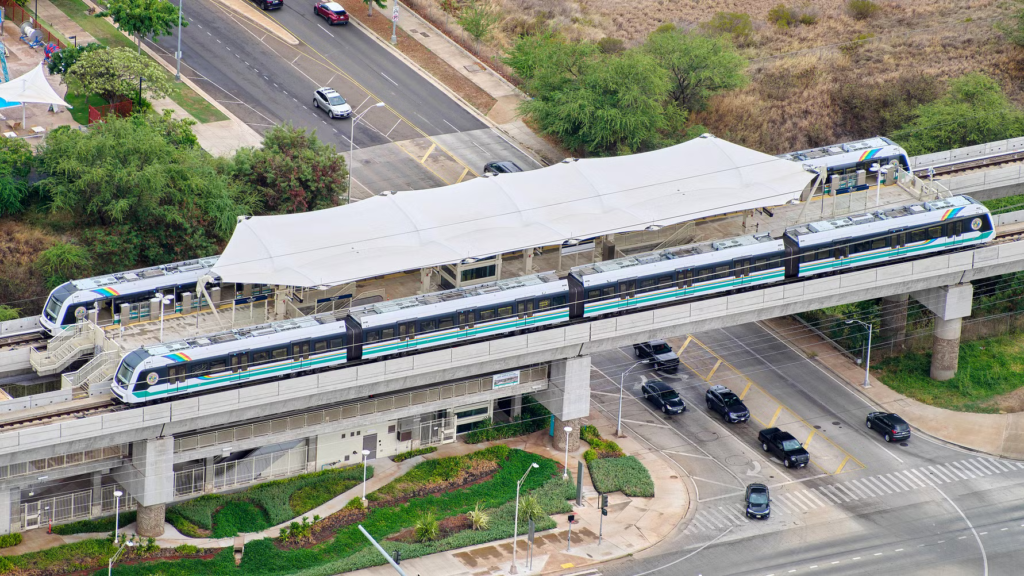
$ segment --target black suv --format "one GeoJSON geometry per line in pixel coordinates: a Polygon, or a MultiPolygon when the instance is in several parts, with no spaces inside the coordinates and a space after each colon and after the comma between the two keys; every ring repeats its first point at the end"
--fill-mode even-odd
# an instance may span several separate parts
{"type": "Polygon", "coordinates": [[[737,395],[726,387],[721,385],[713,385],[706,393],[706,400],[708,409],[720,414],[726,422],[742,423],[750,420],[750,412],[737,395]]]}
{"type": "Polygon", "coordinates": [[[524,171],[517,165],[510,161],[495,161],[486,164],[484,167],[484,173],[496,175],[507,173],[514,173],[524,171]]]}
{"type": "Polygon", "coordinates": [[[745,498],[746,505],[745,510],[746,516],[758,519],[768,519],[771,514],[769,489],[766,485],[759,483],[752,483],[746,487],[745,498]]]}
{"type": "Polygon", "coordinates": [[[895,413],[873,412],[867,415],[866,422],[866,426],[879,432],[884,438],[886,442],[891,442],[894,440],[904,440],[910,437],[911,431],[908,423],[895,413]]]}
{"type": "Polygon", "coordinates": [[[646,360],[658,370],[669,373],[673,373],[677,372],[679,365],[679,359],[670,346],[664,340],[654,340],[647,342],[638,344],[634,344],[634,351],[637,357],[642,360],[646,360]]]}
{"type": "Polygon", "coordinates": [[[645,382],[641,386],[641,391],[645,398],[667,415],[679,414],[685,411],[686,407],[684,402],[674,389],[664,382],[657,380],[653,380],[645,382]]]}

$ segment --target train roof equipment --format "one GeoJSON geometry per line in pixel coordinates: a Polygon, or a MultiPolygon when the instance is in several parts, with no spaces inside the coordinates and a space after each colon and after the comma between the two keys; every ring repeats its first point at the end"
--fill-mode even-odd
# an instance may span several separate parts
{"type": "Polygon", "coordinates": [[[899,145],[887,138],[879,136],[862,140],[792,152],[777,156],[778,158],[802,164],[808,171],[813,172],[816,167],[825,166],[832,168],[855,164],[876,157],[887,158],[895,154],[907,155],[899,145]]]}

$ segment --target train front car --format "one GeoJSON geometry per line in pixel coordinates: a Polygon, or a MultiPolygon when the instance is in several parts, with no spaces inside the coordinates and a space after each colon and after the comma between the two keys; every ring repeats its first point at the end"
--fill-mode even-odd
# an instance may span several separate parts
{"type": "Polygon", "coordinates": [[[787,229],[784,236],[786,246],[787,278],[804,277],[840,272],[846,269],[875,265],[894,260],[924,256],[988,242],[994,238],[995,232],[990,212],[985,206],[966,196],[956,196],[949,198],[801,225],[787,229]]]}
{"type": "Polygon", "coordinates": [[[105,297],[92,291],[78,289],[72,280],[60,285],[52,291],[47,299],[42,312],[39,317],[40,325],[50,336],[54,336],[69,326],[75,324],[76,320],[75,312],[78,307],[87,307],[91,304],[103,300],[105,297]]]}
{"type": "Polygon", "coordinates": [[[822,189],[824,194],[843,194],[867,189],[870,185],[867,179],[873,173],[871,169],[875,164],[882,166],[898,165],[904,170],[910,171],[908,154],[895,142],[883,137],[875,137],[867,139],[783,154],[777,157],[802,164],[805,168],[816,172],[824,167],[826,174],[826,180],[822,189]]]}
{"type": "Polygon", "coordinates": [[[285,378],[337,367],[347,362],[349,342],[345,322],[346,316],[328,313],[249,327],[167,343],[152,345],[128,353],[122,360],[115,373],[112,391],[117,399],[126,404],[139,405],[185,395],[203,393],[222,388],[285,378]]]}

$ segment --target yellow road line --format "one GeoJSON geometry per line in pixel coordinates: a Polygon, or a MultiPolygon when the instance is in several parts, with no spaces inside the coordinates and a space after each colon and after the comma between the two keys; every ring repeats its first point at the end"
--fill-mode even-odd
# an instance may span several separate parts
{"type": "Polygon", "coordinates": [[[848,455],[841,463],[837,469],[833,474],[836,475],[840,474],[843,469],[848,461],[851,459],[848,455]]]}
{"type": "Polygon", "coordinates": [[[715,365],[709,373],[706,379],[705,380],[709,382],[712,378],[714,374],[717,370],[722,364],[722,360],[720,358],[715,365]]]}
{"type": "Polygon", "coordinates": [[[739,396],[740,399],[743,400],[752,386],[752,382],[748,378],[747,383],[747,385],[739,396]]]}
{"type": "MultiPolygon", "coordinates": [[[[451,183],[439,174],[429,166],[425,164],[421,163],[421,167],[422,166],[445,184],[450,185],[451,183]]],[[[397,147],[405,153],[414,160],[419,160],[412,153],[399,143],[395,143],[397,147]]]]}
{"type": "Polygon", "coordinates": [[[815,435],[816,430],[812,428],[809,435],[805,441],[804,441],[803,445],[806,450],[807,445],[808,446],[812,439],[815,435]]]}
{"type": "Polygon", "coordinates": [[[421,164],[425,163],[426,160],[433,151],[437,146],[436,142],[432,144],[426,153],[422,158],[420,161],[421,164]]]}
{"type": "Polygon", "coordinates": [[[692,340],[694,338],[690,335],[687,335],[687,337],[682,346],[677,356],[681,356],[682,352],[685,351],[686,348],[692,340]]]}
{"type": "Polygon", "coordinates": [[[466,167],[456,182],[457,183],[462,182],[465,177],[468,173],[470,168],[466,167]]]}
{"type": "Polygon", "coordinates": [[[780,405],[775,412],[773,416],[767,426],[769,428],[774,427],[775,424],[782,411],[782,406],[780,405]]]}

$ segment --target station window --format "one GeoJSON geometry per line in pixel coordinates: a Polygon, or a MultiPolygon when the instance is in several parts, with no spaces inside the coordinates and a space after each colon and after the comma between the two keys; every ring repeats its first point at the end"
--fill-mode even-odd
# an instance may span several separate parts
{"type": "Polygon", "coordinates": [[[496,271],[496,267],[493,263],[492,265],[484,266],[462,271],[461,274],[461,281],[464,282],[481,279],[489,278],[494,276],[496,271]]]}

